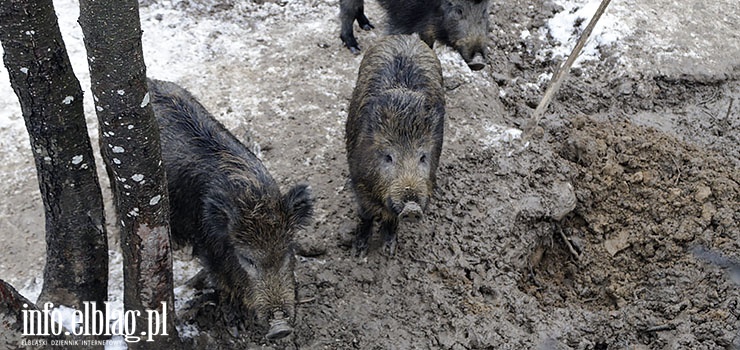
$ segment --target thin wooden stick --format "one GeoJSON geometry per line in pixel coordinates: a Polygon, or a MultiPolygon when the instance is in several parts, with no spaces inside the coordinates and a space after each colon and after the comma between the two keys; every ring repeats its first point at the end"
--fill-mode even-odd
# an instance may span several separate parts
{"type": "Polygon", "coordinates": [[[730,99],[730,101],[727,112],[725,118],[725,120],[729,122],[729,119],[731,112],[734,100],[735,99],[730,99]]]}
{"type": "Polygon", "coordinates": [[[554,96],[556,94],[569,72],[571,67],[577,58],[599,19],[605,11],[611,0],[603,0],[589,23],[584,30],[575,46],[565,62],[559,69],[547,89],[541,101],[532,115],[531,119],[524,131],[525,138],[528,138],[537,126],[554,96]]]}
{"type": "Polygon", "coordinates": [[[672,324],[664,324],[662,325],[658,325],[646,328],[641,331],[647,333],[653,332],[657,332],[676,329],[676,325],[672,324]]]}

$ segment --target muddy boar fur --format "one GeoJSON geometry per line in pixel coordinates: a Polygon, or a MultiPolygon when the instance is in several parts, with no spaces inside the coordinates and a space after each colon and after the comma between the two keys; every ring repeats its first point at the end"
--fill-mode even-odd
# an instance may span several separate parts
{"type": "MultiPolygon", "coordinates": [[[[294,317],[295,296],[293,234],[310,220],[313,208],[313,200],[307,185],[297,185],[282,196],[278,186],[259,159],[206,110],[189,92],[174,83],[150,80],[149,85],[152,106],[160,126],[162,156],[167,176],[170,205],[171,236],[176,245],[191,245],[195,256],[199,258],[223,301],[254,312],[251,316],[274,323],[279,317],[288,322],[294,317]]],[[[284,329],[278,334],[267,334],[279,337],[291,332],[284,329]]]]}
{"type": "Polygon", "coordinates": [[[351,181],[357,202],[360,221],[357,227],[353,254],[362,256],[366,254],[368,240],[372,233],[374,219],[378,219],[387,252],[391,255],[395,254],[399,216],[407,206],[418,204],[422,212],[426,210],[436,182],[435,174],[439,160],[443,141],[445,110],[445,101],[440,63],[433,51],[415,35],[393,35],[381,39],[378,43],[367,51],[361,63],[356,84],[350,103],[346,125],[346,148],[351,181]]]}
{"type": "MultiPolygon", "coordinates": [[[[488,26],[488,0],[379,0],[380,5],[384,8],[388,16],[389,34],[408,34],[417,33],[431,48],[436,40],[458,51],[471,69],[476,70],[482,69],[487,56],[488,26]]],[[[374,28],[364,13],[364,0],[340,0],[340,37],[347,48],[354,53],[358,53],[360,48],[353,31],[353,24],[355,19],[363,30],[369,30],[374,28]]]]}

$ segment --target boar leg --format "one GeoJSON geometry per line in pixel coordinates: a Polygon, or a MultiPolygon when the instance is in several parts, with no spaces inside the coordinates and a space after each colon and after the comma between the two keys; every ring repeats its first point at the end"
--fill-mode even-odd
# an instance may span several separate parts
{"type": "Polygon", "coordinates": [[[394,218],[389,220],[385,220],[381,222],[380,231],[383,237],[384,241],[384,248],[386,252],[389,256],[394,256],[396,251],[397,243],[397,230],[399,222],[397,218],[394,218]]]}
{"type": "Polygon", "coordinates": [[[369,20],[364,13],[364,7],[365,6],[361,7],[355,18],[357,20],[358,24],[363,30],[368,31],[375,28],[369,21],[369,20]]]}
{"type": "Polygon", "coordinates": [[[357,257],[364,258],[367,252],[369,239],[372,233],[373,225],[373,216],[369,214],[364,210],[360,210],[360,222],[358,226],[357,226],[353,249],[353,255],[357,257]]]}
{"type": "Polygon", "coordinates": [[[345,46],[354,54],[359,54],[360,48],[353,31],[353,26],[355,19],[363,30],[372,30],[374,27],[364,13],[364,0],[340,0],[340,23],[341,21],[340,37],[345,46]]]}

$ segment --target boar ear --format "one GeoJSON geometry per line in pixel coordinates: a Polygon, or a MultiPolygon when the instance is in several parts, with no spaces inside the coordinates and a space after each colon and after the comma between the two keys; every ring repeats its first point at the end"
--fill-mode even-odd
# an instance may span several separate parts
{"type": "Polygon", "coordinates": [[[204,214],[208,221],[208,225],[203,226],[204,233],[211,245],[210,249],[218,253],[214,256],[224,256],[227,254],[227,248],[223,243],[228,241],[220,238],[229,235],[234,224],[230,219],[237,216],[232,212],[230,213],[228,208],[230,207],[224,199],[216,196],[205,199],[204,203],[204,214]]]}
{"type": "Polygon", "coordinates": [[[290,228],[296,228],[305,226],[311,220],[313,213],[313,208],[314,200],[308,185],[304,184],[300,184],[295,186],[288,191],[283,198],[283,202],[288,214],[288,224],[290,228]]]}

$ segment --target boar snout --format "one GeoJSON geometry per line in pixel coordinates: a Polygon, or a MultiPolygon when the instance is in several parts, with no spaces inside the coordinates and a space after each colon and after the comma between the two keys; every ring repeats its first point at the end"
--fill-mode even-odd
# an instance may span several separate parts
{"type": "Polygon", "coordinates": [[[265,337],[269,340],[276,340],[281,339],[291,334],[293,330],[288,323],[283,313],[279,311],[274,313],[272,318],[269,323],[271,327],[265,337]]]}
{"type": "Polygon", "coordinates": [[[418,203],[411,201],[413,202],[408,202],[404,204],[404,208],[399,215],[400,220],[412,223],[415,223],[419,221],[423,218],[423,212],[421,207],[418,203]]]}

